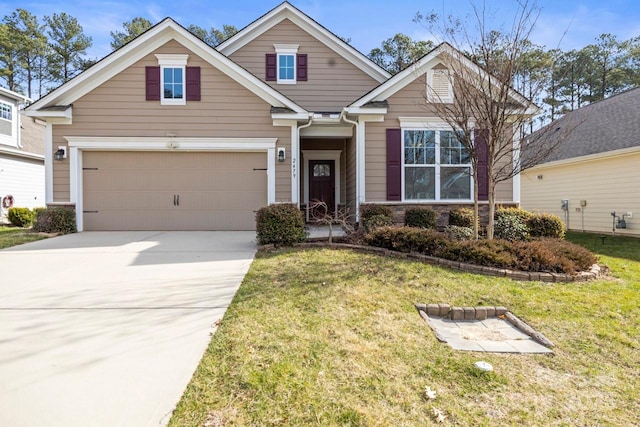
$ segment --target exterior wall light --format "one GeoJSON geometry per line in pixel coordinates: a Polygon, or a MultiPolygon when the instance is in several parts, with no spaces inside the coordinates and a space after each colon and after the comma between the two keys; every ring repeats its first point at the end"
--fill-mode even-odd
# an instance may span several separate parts
{"type": "Polygon", "coordinates": [[[286,157],[285,152],[285,148],[281,147],[279,147],[278,150],[278,161],[283,163],[286,157]]]}
{"type": "Polygon", "coordinates": [[[60,161],[61,161],[67,157],[65,147],[58,147],[58,149],[54,154],[54,156],[55,160],[60,161]]]}

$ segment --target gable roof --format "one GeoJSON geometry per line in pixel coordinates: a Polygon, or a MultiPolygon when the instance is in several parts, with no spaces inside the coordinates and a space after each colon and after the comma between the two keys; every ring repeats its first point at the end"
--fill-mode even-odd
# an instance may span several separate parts
{"type": "MultiPolygon", "coordinates": [[[[351,104],[349,108],[360,107],[385,100],[411,83],[419,76],[422,75],[440,61],[438,57],[443,54],[448,54],[462,61],[463,65],[471,69],[473,73],[477,73],[480,75],[486,75],[486,71],[452,46],[445,42],[437,46],[413,64],[409,66],[363,96],[351,104]]],[[[539,113],[539,108],[514,89],[510,88],[509,93],[512,98],[523,106],[526,114],[533,115],[539,113]]]]}
{"type": "Polygon", "coordinates": [[[29,98],[16,92],[10,90],[2,87],[0,87],[0,95],[17,101],[27,102],[31,102],[33,101],[29,98]]]}
{"type": "Polygon", "coordinates": [[[554,134],[559,135],[555,138],[561,138],[554,150],[546,159],[544,163],[600,154],[618,150],[640,147],[640,126],[638,119],[640,112],[640,88],[635,88],[577,109],[567,114],[531,135],[529,139],[534,142],[555,144],[554,134]]]}
{"type": "Polygon", "coordinates": [[[195,36],[171,18],[166,18],[124,46],[108,55],[93,66],[72,79],[36,102],[27,108],[27,115],[38,116],[38,112],[44,113],[49,108],[59,106],[67,106],[146,56],[152,53],[170,40],[175,40],[261,98],[273,106],[287,108],[298,113],[305,113],[306,110],[250,73],[246,70],[195,36]]]}
{"type": "Polygon", "coordinates": [[[320,24],[286,1],[251,23],[234,35],[216,47],[218,51],[228,56],[247,44],[285,19],[289,20],[307,32],[348,61],[360,69],[379,83],[386,81],[391,75],[384,69],[320,24]]]}

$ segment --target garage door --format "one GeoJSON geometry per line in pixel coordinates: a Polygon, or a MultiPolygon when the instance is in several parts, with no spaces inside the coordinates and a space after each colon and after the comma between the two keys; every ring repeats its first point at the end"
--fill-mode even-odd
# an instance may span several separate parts
{"type": "Polygon", "coordinates": [[[151,152],[102,152],[84,151],[83,156],[83,218],[85,230],[255,230],[255,210],[267,204],[266,153],[151,152]]]}

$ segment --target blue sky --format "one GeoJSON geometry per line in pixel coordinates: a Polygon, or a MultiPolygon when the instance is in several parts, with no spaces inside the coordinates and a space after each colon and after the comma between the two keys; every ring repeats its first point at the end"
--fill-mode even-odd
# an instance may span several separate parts
{"type": "MultiPolygon", "coordinates": [[[[0,1],[0,16],[5,16],[17,8],[24,8],[41,18],[54,13],[65,12],[77,18],[87,34],[91,36],[94,44],[88,53],[92,57],[102,57],[110,52],[111,31],[120,30],[122,22],[141,15],[154,23],[169,16],[186,26],[193,24],[206,28],[215,27],[221,28],[223,24],[229,24],[242,28],[280,3],[276,1],[238,0],[234,1],[162,0],[150,1],[128,0],[94,1],[19,0],[15,1],[0,1]]],[[[365,54],[375,47],[379,46],[381,41],[399,32],[405,33],[416,39],[430,39],[432,34],[424,27],[411,21],[418,11],[425,13],[432,11],[464,17],[470,14],[470,0],[290,0],[292,4],[338,35],[352,38],[351,44],[365,54]]],[[[565,49],[579,48],[592,42],[601,33],[612,33],[622,40],[640,35],[640,0],[538,0],[537,4],[542,9],[531,41],[552,48],[558,47],[565,49]]],[[[514,0],[485,0],[496,27],[506,23],[514,16],[514,0]]],[[[483,0],[474,0],[477,5],[483,0]]]]}

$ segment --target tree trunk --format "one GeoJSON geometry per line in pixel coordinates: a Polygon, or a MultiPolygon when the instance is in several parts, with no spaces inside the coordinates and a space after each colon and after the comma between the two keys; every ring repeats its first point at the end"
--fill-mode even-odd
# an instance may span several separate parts
{"type": "Polygon", "coordinates": [[[477,160],[476,162],[476,166],[474,169],[473,177],[474,183],[474,223],[473,228],[474,236],[474,240],[478,240],[479,236],[479,190],[478,186],[479,184],[477,170],[477,160]]]}
{"type": "Polygon", "coordinates": [[[489,214],[487,230],[487,239],[491,241],[494,237],[494,230],[495,200],[495,181],[493,177],[493,167],[490,165],[488,165],[488,192],[489,214]]]}

